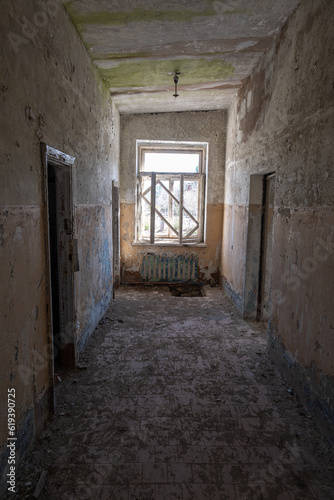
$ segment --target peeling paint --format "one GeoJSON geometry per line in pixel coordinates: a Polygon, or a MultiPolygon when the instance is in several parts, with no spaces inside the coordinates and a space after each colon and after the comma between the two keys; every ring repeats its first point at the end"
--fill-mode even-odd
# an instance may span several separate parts
{"type": "Polygon", "coordinates": [[[273,221],[272,274],[269,301],[269,340],[272,357],[284,374],[288,376],[296,393],[318,413],[321,423],[328,418],[333,426],[334,405],[333,384],[334,371],[333,354],[334,345],[331,325],[333,321],[333,250],[332,245],[333,235],[334,220],[333,203],[333,178],[327,179],[328,167],[333,171],[333,147],[332,134],[334,123],[331,108],[334,101],[331,70],[333,57],[327,35],[331,28],[331,20],[334,14],[333,2],[322,0],[318,3],[302,2],[243,87],[230,109],[225,184],[224,230],[222,248],[222,266],[226,289],[242,313],[248,315],[255,305],[258,288],[256,281],[257,251],[254,237],[258,232],[257,221],[260,215],[255,206],[261,207],[260,200],[247,200],[252,177],[261,176],[276,171],[276,181],[273,221]]]}
{"type": "Polygon", "coordinates": [[[129,59],[133,59],[150,57],[154,56],[152,52],[132,52],[130,53],[106,53],[100,54],[96,53],[92,53],[92,58],[96,61],[101,60],[105,61],[112,60],[129,59]]]}
{"type": "Polygon", "coordinates": [[[85,273],[76,273],[76,297],[77,301],[76,308],[79,329],[76,330],[78,347],[82,349],[88,337],[101,317],[105,309],[108,305],[112,297],[113,280],[112,259],[112,207],[110,206],[78,206],[76,212],[76,221],[78,242],[78,246],[81,250],[81,258],[85,263],[85,273]]]}
{"type": "Polygon", "coordinates": [[[94,24],[97,25],[114,25],[119,26],[132,23],[137,23],[142,22],[149,23],[157,21],[160,22],[191,22],[194,18],[201,17],[211,17],[217,14],[213,7],[208,7],[204,10],[196,11],[188,9],[184,10],[161,10],[150,8],[148,9],[136,8],[130,11],[99,11],[88,14],[84,14],[79,12],[74,8],[73,1],[63,3],[77,29],[81,33],[86,25],[94,24]]]}
{"type": "MultiPolygon", "coordinates": [[[[44,172],[42,167],[40,136],[41,130],[54,147],[76,157],[72,183],[75,219],[77,223],[83,206],[88,208],[89,215],[101,206],[105,208],[105,219],[101,210],[96,217],[87,217],[89,224],[83,223],[83,231],[78,235],[81,270],[75,276],[76,283],[77,317],[70,318],[66,328],[68,332],[78,324],[83,328],[77,332],[80,342],[87,340],[104,313],[112,297],[112,233],[110,208],[112,180],[117,179],[119,118],[118,112],[71,23],[64,9],[59,8],[55,16],[46,14],[55,2],[51,1],[42,9],[37,2],[9,2],[2,12],[3,33],[21,32],[21,18],[32,24],[37,15],[45,13],[48,25],[37,29],[35,38],[20,38],[25,41],[15,55],[9,41],[1,48],[1,60],[5,70],[3,82],[9,90],[4,97],[1,115],[1,138],[6,145],[6,155],[2,159],[6,164],[0,184],[1,195],[0,220],[1,283],[5,291],[0,296],[0,308],[4,313],[1,319],[1,332],[5,338],[0,377],[4,382],[12,381],[18,397],[16,412],[17,432],[17,449],[25,453],[48,415],[52,396],[52,360],[50,356],[50,287],[46,255],[48,250],[46,239],[47,225],[45,214],[44,172]],[[18,74],[24,75],[24,84],[17,78],[18,74]],[[18,106],[15,114],[11,105],[15,102],[18,106]],[[101,264],[101,274],[95,271],[101,264]],[[87,246],[89,254],[85,265],[87,246]]],[[[0,463],[3,464],[3,447],[9,434],[4,422],[0,422],[0,463]]],[[[0,498],[3,492],[3,482],[8,464],[1,468],[0,483],[0,498]]],[[[76,238],[77,224],[67,238],[76,238]]],[[[71,344],[68,351],[73,350],[78,346],[71,344]]],[[[20,456],[18,452],[17,467],[20,456]]]]}
{"type": "Polygon", "coordinates": [[[285,378],[286,378],[303,404],[312,412],[322,430],[333,443],[334,441],[334,377],[324,375],[321,370],[318,364],[313,362],[310,366],[303,367],[298,362],[291,354],[278,336],[274,326],[270,322],[269,329],[269,337],[268,341],[269,353],[272,359],[276,364],[285,378]]]}
{"type": "Polygon", "coordinates": [[[89,2],[89,0],[73,0],[64,4],[82,40],[98,67],[103,67],[106,86],[112,89],[113,94],[120,94],[128,102],[117,101],[118,109],[123,113],[132,107],[132,111],[141,113],[153,111],[163,112],[171,110],[171,102],[165,103],[166,88],[157,90],[153,82],[158,81],[160,86],[173,86],[173,81],[166,76],[178,70],[183,74],[179,83],[184,95],[188,94],[186,99],[178,99],[174,111],[184,111],[204,109],[221,109],[228,106],[234,93],[222,87],[219,92],[207,92],[207,87],[199,89],[194,87],[201,84],[208,85],[219,81],[221,85],[233,86],[236,91],[253,70],[261,55],[266,51],[276,32],[299,0],[283,0],[278,4],[270,1],[255,8],[238,1],[231,2],[205,1],[170,3],[161,3],[130,0],[119,2],[89,2]],[[188,68],[168,68],[160,80],[149,65],[132,69],[136,72],[134,80],[131,74],[123,75],[124,68],[117,68],[111,74],[106,73],[107,64],[119,61],[141,62],[146,59],[161,61],[195,58],[207,58],[207,65],[200,80],[196,79],[196,71],[189,80],[190,88],[183,88],[188,68]],[[212,72],[209,61],[212,57],[223,59],[231,65],[226,73],[226,67],[220,71],[220,77],[212,72]],[[144,84],[147,80],[147,73],[153,77],[150,82],[144,84]],[[146,97],[146,92],[155,92],[154,99],[152,95],[146,97]],[[128,79],[128,85],[123,81],[128,79]],[[199,92],[194,96],[194,90],[199,92]],[[125,83],[120,84],[118,79],[125,83]]]}

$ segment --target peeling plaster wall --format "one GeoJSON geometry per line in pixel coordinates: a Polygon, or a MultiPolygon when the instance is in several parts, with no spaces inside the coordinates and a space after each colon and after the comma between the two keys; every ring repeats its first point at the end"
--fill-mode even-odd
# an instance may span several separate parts
{"type": "Polygon", "coordinates": [[[143,262],[148,254],[168,258],[174,258],[183,264],[184,260],[198,258],[198,281],[218,282],[220,270],[224,180],[226,128],[227,115],[225,111],[211,111],[207,112],[162,113],[158,114],[126,115],[121,116],[121,170],[120,189],[121,213],[121,253],[122,279],[126,282],[143,282],[143,262]],[[207,247],[203,247],[141,246],[136,246],[132,244],[135,240],[135,198],[136,176],[136,140],[161,140],[209,142],[207,188],[207,247]]]}
{"type": "MultiPolygon", "coordinates": [[[[64,9],[54,0],[43,3],[36,0],[12,2],[5,0],[1,7],[0,85],[1,93],[0,144],[0,231],[1,335],[2,345],[0,382],[2,395],[0,405],[2,417],[7,414],[6,396],[8,387],[16,389],[17,461],[24,453],[46,418],[50,404],[52,380],[50,352],[47,281],[44,212],[44,192],[42,176],[41,141],[76,158],[73,168],[74,236],[78,241],[80,270],[75,275],[76,322],[74,326],[78,351],[92,332],[112,297],[112,225],[111,192],[112,180],[118,181],[118,159],[119,115],[88,56],[64,9]]],[[[8,451],[2,447],[1,460],[1,487],[4,483],[8,451]]],[[[0,447],[4,446],[8,436],[6,420],[2,418],[0,432],[0,447]]]]}
{"type": "Polygon", "coordinates": [[[250,200],[250,194],[255,192],[249,181],[267,172],[276,171],[276,188],[274,212],[273,262],[269,327],[269,351],[301,398],[316,411],[319,419],[333,438],[334,427],[334,267],[333,263],[334,245],[334,139],[334,84],[333,79],[334,59],[333,2],[326,0],[305,0],[296,10],[277,39],[239,93],[229,112],[225,190],[224,229],[222,252],[222,271],[225,288],[245,316],[252,316],[256,304],[258,261],[256,246],[259,220],[257,215],[261,209],[261,194],[250,200]]]}

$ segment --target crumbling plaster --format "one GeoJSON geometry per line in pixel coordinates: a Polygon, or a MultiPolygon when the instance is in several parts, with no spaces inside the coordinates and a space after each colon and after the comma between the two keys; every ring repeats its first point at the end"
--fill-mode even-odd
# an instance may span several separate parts
{"type": "Polygon", "coordinates": [[[299,0],[283,0],[278,3],[259,0],[234,0],[233,4],[214,0],[185,0],[181,2],[152,0],[143,1],[135,0],[109,1],[73,0],[64,4],[87,49],[112,93],[121,113],[203,110],[226,108],[230,102],[231,90],[236,91],[254,68],[261,55],[268,47],[278,29],[297,4],[299,0]],[[172,103],[166,97],[173,89],[173,75],[175,71],[181,72],[180,84],[184,97],[172,103]]]}
{"type": "MultiPolygon", "coordinates": [[[[51,1],[44,4],[35,0],[3,3],[1,19],[0,74],[1,89],[0,226],[1,282],[3,287],[1,295],[1,334],[3,349],[1,365],[1,385],[5,392],[12,387],[16,392],[17,459],[24,453],[47,416],[52,398],[52,360],[50,341],[50,304],[48,300],[47,261],[45,206],[41,146],[42,142],[75,157],[73,169],[74,237],[78,239],[80,270],[75,274],[76,312],[75,324],[68,327],[75,330],[75,341],[78,345],[77,353],[93,330],[112,298],[112,233],[111,186],[113,180],[118,181],[118,163],[119,117],[118,112],[64,10],[58,2],[51,1]],[[96,272],[97,263],[101,269],[96,272]]],[[[1,422],[0,439],[1,448],[6,444],[7,428],[4,418],[1,422]]],[[[5,475],[6,449],[1,449],[1,472],[5,475]]],[[[1,398],[1,414],[6,415],[6,398],[1,398]]]]}
{"type": "MultiPolygon", "coordinates": [[[[304,0],[241,90],[230,109],[228,127],[222,270],[226,289],[245,315],[249,314],[247,303],[252,293],[256,293],[248,283],[253,279],[249,248],[251,234],[250,191],[250,175],[276,171],[276,187],[274,217],[273,264],[269,329],[269,349],[286,375],[291,377],[300,395],[313,407],[321,408],[321,412],[334,421],[333,309],[331,305],[333,301],[334,206],[333,133],[334,128],[333,109],[334,100],[333,71],[333,29],[334,9],[332,1],[304,0]],[[328,389],[325,398],[323,389],[324,385],[328,389]]],[[[252,209],[258,209],[262,203],[258,201],[252,209]]]]}

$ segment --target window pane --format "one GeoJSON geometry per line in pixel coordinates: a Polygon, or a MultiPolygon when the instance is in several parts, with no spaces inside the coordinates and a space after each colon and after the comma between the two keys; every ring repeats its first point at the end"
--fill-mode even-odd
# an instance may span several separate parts
{"type": "Polygon", "coordinates": [[[156,199],[155,230],[155,234],[159,237],[168,237],[168,226],[164,220],[164,219],[168,221],[168,205],[169,207],[168,201],[169,197],[167,191],[162,187],[165,186],[168,190],[168,181],[160,180],[160,183],[157,182],[156,189],[156,199]]]}
{"type": "Polygon", "coordinates": [[[150,172],[163,172],[198,173],[199,171],[200,157],[200,153],[158,153],[160,152],[152,153],[146,152],[144,156],[143,171],[150,172]]]}
{"type": "Polygon", "coordinates": [[[178,199],[179,201],[180,184],[179,177],[162,177],[157,176],[156,181],[156,202],[155,225],[155,235],[156,239],[178,239],[179,217],[179,206],[178,199]]]}
{"type": "Polygon", "coordinates": [[[141,207],[140,205],[141,213],[141,232],[142,238],[149,239],[150,237],[150,225],[151,209],[150,205],[151,199],[151,178],[147,177],[142,177],[142,190],[141,207]]]}
{"type": "MultiPolygon", "coordinates": [[[[173,199],[172,208],[172,218],[173,222],[172,223],[174,228],[179,232],[179,227],[180,207],[178,202],[173,199]]],[[[180,180],[174,180],[173,183],[173,194],[175,198],[179,201],[180,199],[180,180]]]]}
{"type": "Polygon", "coordinates": [[[196,180],[189,180],[188,182],[185,178],[184,182],[183,203],[183,227],[182,236],[185,237],[194,238],[198,236],[199,232],[199,182],[196,180]]]}

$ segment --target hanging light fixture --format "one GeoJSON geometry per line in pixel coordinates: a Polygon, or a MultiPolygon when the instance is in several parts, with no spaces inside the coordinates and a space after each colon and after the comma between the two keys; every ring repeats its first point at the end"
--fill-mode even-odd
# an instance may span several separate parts
{"type": "Polygon", "coordinates": [[[175,72],[174,79],[175,89],[175,93],[173,95],[175,98],[179,96],[179,94],[177,92],[177,86],[179,78],[178,75],[182,74],[179,72],[175,72]]]}

